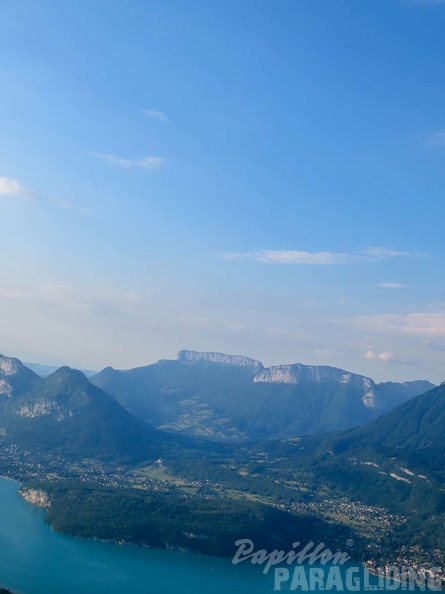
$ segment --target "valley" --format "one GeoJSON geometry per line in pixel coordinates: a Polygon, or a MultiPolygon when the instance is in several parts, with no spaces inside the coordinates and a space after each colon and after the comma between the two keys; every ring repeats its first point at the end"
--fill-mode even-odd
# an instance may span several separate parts
{"type": "Polygon", "coordinates": [[[176,360],[162,360],[152,365],[124,371],[107,368],[91,378],[91,382],[112,396],[133,414],[151,425],[187,436],[229,441],[270,439],[323,433],[354,427],[370,421],[405,401],[434,387],[429,381],[416,381],[401,383],[389,382],[377,384],[369,378],[327,366],[287,365],[265,368],[262,363],[244,356],[218,353],[202,353],[184,350],[179,352],[176,360]]]}
{"type": "MultiPolygon", "coordinates": [[[[34,502],[45,504],[47,520],[56,531],[78,536],[231,557],[237,535],[250,536],[267,548],[271,538],[286,548],[292,540],[292,534],[306,535],[307,539],[322,540],[334,549],[344,549],[348,541],[350,555],[373,568],[395,563],[415,563],[429,569],[443,562],[442,528],[445,516],[444,461],[441,440],[445,426],[445,387],[434,388],[421,395],[408,397],[414,387],[391,387],[392,401],[407,400],[380,416],[372,409],[375,419],[356,428],[329,433],[277,438],[275,430],[265,439],[254,439],[251,430],[243,434],[197,435],[193,427],[163,429],[138,418],[80,373],[64,367],[43,380],[17,362],[3,359],[2,378],[5,386],[0,418],[3,431],[0,441],[0,474],[22,482],[21,494],[34,502]]],[[[204,398],[209,385],[214,387],[209,400],[235,397],[235,383],[253,379],[261,364],[248,359],[222,359],[188,354],[181,364],[161,362],[154,372],[162,375],[163,388],[156,397],[146,396],[154,419],[162,417],[164,404],[153,408],[161,394],[171,403],[171,393],[182,381],[181,398],[188,392],[188,407],[193,411],[195,404],[194,389],[204,398]],[[168,382],[165,374],[170,365],[168,382]]],[[[293,376],[293,402],[299,415],[301,398],[313,398],[311,407],[325,405],[337,396],[342,402],[345,372],[298,368],[299,374],[306,373],[304,381],[293,376]]],[[[364,391],[352,391],[346,396],[368,408],[364,391]]],[[[283,404],[281,391],[267,393],[278,408],[283,404]]],[[[249,402],[251,388],[263,382],[250,382],[246,397],[249,402]]],[[[138,400],[143,403],[143,388],[137,388],[138,400]]],[[[288,389],[289,384],[278,384],[279,390],[288,389]]],[[[362,387],[365,381],[359,377],[355,382],[362,387]]],[[[238,401],[245,397],[241,386],[238,401]]],[[[132,392],[126,392],[127,404],[132,392]]]]}

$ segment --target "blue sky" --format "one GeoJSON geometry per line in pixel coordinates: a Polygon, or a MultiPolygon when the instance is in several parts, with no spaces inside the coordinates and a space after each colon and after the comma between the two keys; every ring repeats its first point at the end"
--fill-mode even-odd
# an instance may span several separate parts
{"type": "Polygon", "coordinates": [[[104,1],[6,0],[2,5],[2,29],[0,37],[0,240],[2,250],[0,292],[0,343],[3,353],[39,362],[98,368],[110,364],[121,369],[173,357],[182,348],[242,353],[272,364],[298,362],[339,366],[381,380],[427,378],[437,382],[445,379],[444,217],[445,161],[445,3],[438,0],[332,0],[104,1]]]}

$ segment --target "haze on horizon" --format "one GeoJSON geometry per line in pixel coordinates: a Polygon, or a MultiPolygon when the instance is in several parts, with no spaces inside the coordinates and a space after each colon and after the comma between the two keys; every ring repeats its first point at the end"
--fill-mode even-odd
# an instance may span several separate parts
{"type": "Polygon", "coordinates": [[[444,49],[445,3],[438,0],[309,1],[229,0],[220,3],[141,0],[62,3],[51,0],[8,0],[2,4],[0,124],[0,267],[0,353],[27,361],[93,369],[133,367],[176,356],[181,348],[247,355],[269,365],[294,362],[335,366],[369,376],[378,381],[424,379],[439,383],[445,379],[445,233],[445,115],[444,49]]]}

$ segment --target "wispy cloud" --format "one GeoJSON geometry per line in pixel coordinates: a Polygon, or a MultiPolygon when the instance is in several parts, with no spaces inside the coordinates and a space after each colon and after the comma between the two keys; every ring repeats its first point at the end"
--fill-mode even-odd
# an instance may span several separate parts
{"type": "Polygon", "coordinates": [[[71,313],[76,311],[85,315],[96,316],[130,316],[142,310],[146,305],[146,298],[131,292],[84,291],[65,283],[49,282],[40,286],[25,290],[21,288],[0,287],[0,300],[24,301],[29,305],[45,306],[71,313]]]}
{"type": "Polygon", "coordinates": [[[389,258],[398,257],[422,257],[423,255],[416,252],[406,251],[401,251],[390,248],[384,247],[370,247],[365,250],[364,255],[372,258],[378,260],[384,260],[389,258]]]}
{"type": "Polygon", "coordinates": [[[348,254],[322,251],[316,252],[293,250],[260,250],[255,252],[247,253],[231,252],[222,254],[223,260],[254,261],[269,264],[287,264],[310,265],[323,265],[344,264],[360,260],[362,258],[348,254]]]}
{"type": "Polygon", "coordinates": [[[415,252],[403,251],[382,247],[371,247],[359,253],[349,253],[325,251],[278,250],[260,250],[253,252],[227,252],[219,255],[222,259],[236,261],[255,261],[267,264],[321,265],[329,265],[350,264],[360,262],[377,262],[396,257],[421,257],[422,255],[415,252]]]}
{"type": "Polygon", "coordinates": [[[35,192],[23,186],[17,181],[10,178],[4,176],[0,176],[0,195],[7,195],[19,197],[24,198],[31,198],[36,197],[35,192]]]}
{"type": "Polygon", "coordinates": [[[425,141],[427,146],[432,147],[445,147],[445,130],[440,130],[430,134],[427,136],[425,141]]]}
{"type": "Polygon", "coordinates": [[[243,325],[234,321],[227,321],[204,317],[197,317],[183,316],[178,319],[178,324],[185,328],[211,330],[221,332],[234,332],[238,333],[244,329],[243,325]]]}
{"type": "Polygon", "coordinates": [[[378,284],[379,289],[380,288],[391,289],[403,289],[408,288],[408,285],[396,282],[385,282],[378,284]]]}
{"type": "Polygon", "coordinates": [[[314,355],[319,358],[325,359],[329,359],[332,358],[332,352],[330,349],[324,348],[322,349],[315,349],[314,351],[314,355]]]}
{"type": "Polygon", "coordinates": [[[445,337],[445,312],[442,311],[438,312],[416,312],[405,314],[379,314],[364,316],[357,316],[349,320],[354,327],[369,332],[381,333],[393,335],[406,335],[424,337],[445,337]]]}
{"type": "Polygon", "coordinates": [[[91,209],[85,207],[79,208],[73,204],[67,201],[62,200],[55,198],[49,198],[50,202],[55,206],[63,210],[72,211],[76,211],[84,215],[91,215],[92,213],[91,209]]]}
{"type": "Polygon", "coordinates": [[[151,119],[165,124],[169,123],[169,118],[161,111],[150,109],[142,109],[142,113],[151,119]]]}
{"type": "Polygon", "coordinates": [[[157,170],[166,163],[163,158],[155,156],[148,156],[136,159],[123,158],[112,154],[107,153],[93,152],[93,156],[119,167],[129,169],[142,169],[157,170]]]}
{"type": "Polygon", "coordinates": [[[25,187],[15,180],[4,176],[0,176],[0,195],[13,196],[13,197],[29,199],[37,199],[64,210],[71,210],[79,212],[82,214],[89,214],[92,212],[87,208],[79,208],[69,202],[56,198],[48,197],[35,191],[25,187]]]}

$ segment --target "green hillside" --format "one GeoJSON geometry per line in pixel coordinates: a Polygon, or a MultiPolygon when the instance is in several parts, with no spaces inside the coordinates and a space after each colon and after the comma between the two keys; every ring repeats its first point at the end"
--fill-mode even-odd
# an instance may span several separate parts
{"type": "Polygon", "coordinates": [[[33,381],[31,389],[8,399],[0,406],[0,425],[2,429],[2,441],[8,443],[18,443],[23,448],[43,453],[74,459],[95,458],[104,460],[123,461],[133,461],[152,460],[159,456],[161,446],[165,443],[160,433],[144,424],[141,420],[135,418],[113,399],[97,387],[92,385],[82,373],[65,368],[61,368],[49,377],[33,381]]]}
{"type": "Polygon", "coordinates": [[[234,542],[241,538],[248,538],[254,541],[256,547],[271,550],[278,548],[290,549],[297,538],[303,543],[313,540],[323,541],[335,550],[351,536],[351,530],[336,524],[318,519],[314,516],[289,514],[273,507],[250,501],[213,497],[188,497],[176,494],[159,495],[134,489],[113,489],[69,481],[31,484],[24,488],[39,488],[46,492],[53,501],[47,512],[47,521],[57,531],[77,536],[135,543],[160,548],[172,548],[213,555],[232,556],[236,549],[234,542]]]}

